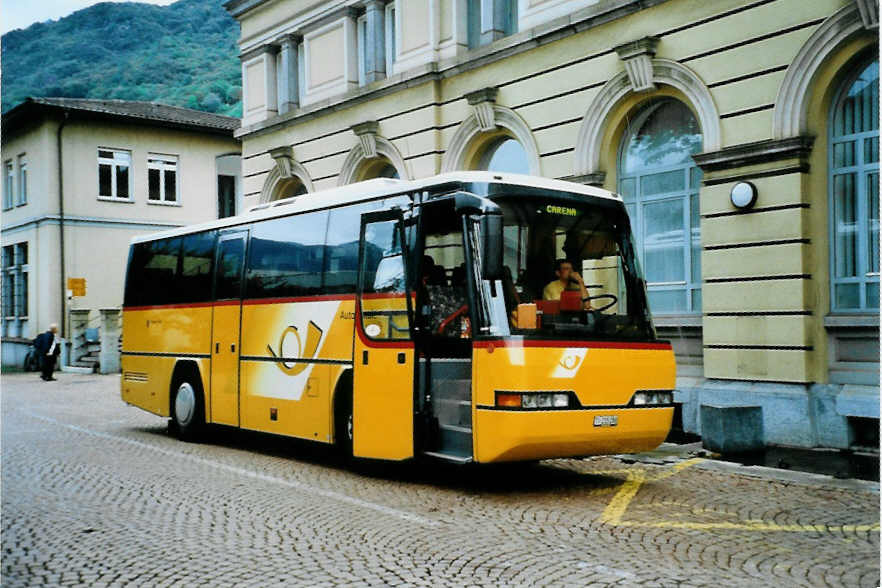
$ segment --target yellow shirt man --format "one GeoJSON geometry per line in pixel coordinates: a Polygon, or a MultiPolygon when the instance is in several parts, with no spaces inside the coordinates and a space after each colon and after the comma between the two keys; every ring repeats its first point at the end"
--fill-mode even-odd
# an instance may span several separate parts
{"type": "Polygon", "coordinates": [[[583,281],[579,273],[573,271],[572,263],[563,259],[556,260],[557,268],[555,273],[559,278],[547,284],[543,290],[543,300],[560,300],[562,294],[570,285],[577,286],[581,294],[584,309],[590,309],[590,303],[588,300],[588,293],[583,281]]]}
{"type": "Polygon", "coordinates": [[[546,285],[543,290],[543,300],[560,300],[562,293],[568,288],[559,280],[554,280],[546,285]]]}

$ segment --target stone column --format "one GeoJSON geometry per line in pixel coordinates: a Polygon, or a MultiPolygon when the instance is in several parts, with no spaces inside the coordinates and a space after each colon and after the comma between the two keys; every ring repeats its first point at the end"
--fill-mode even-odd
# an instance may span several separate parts
{"type": "Polygon", "coordinates": [[[100,336],[101,348],[99,358],[99,370],[101,374],[117,373],[121,370],[119,347],[119,339],[121,330],[120,325],[121,310],[118,308],[100,308],[101,318],[101,338],[100,336]]]}
{"type": "Polygon", "coordinates": [[[86,352],[85,332],[88,325],[89,316],[91,311],[88,309],[69,309],[70,323],[70,337],[71,343],[69,365],[72,365],[80,359],[86,352]]]}
{"type": "Polygon", "coordinates": [[[299,107],[299,90],[298,45],[303,37],[297,35],[285,35],[280,41],[280,71],[278,72],[279,114],[284,114],[299,107]]]}
{"type": "Polygon", "coordinates": [[[365,58],[365,82],[369,83],[386,78],[385,45],[385,2],[381,0],[370,0],[364,4],[366,11],[365,58]]]}

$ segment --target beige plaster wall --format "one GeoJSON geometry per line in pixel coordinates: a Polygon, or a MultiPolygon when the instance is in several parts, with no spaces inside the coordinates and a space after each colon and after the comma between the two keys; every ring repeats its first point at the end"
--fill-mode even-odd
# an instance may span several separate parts
{"type": "MultiPolygon", "coordinates": [[[[160,230],[164,227],[191,224],[217,218],[216,156],[240,152],[241,144],[233,138],[165,128],[72,120],[63,129],[64,208],[65,216],[65,253],[67,276],[87,279],[87,296],[73,299],[68,307],[95,309],[121,305],[124,276],[129,242],[132,237],[160,230]],[[126,149],[132,152],[132,202],[111,202],[98,200],[98,148],[126,149]],[[147,202],[147,153],[177,155],[180,205],[160,205],[147,202]]],[[[24,151],[28,154],[29,182],[30,186],[28,204],[2,214],[2,245],[29,242],[29,316],[22,335],[32,337],[52,322],[60,322],[61,274],[58,211],[57,121],[48,121],[3,144],[3,156],[24,151]]]]}
{"type": "MultiPolygon", "coordinates": [[[[439,78],[404,84],[387,94],[362,101],[340,97],[330,108],[243,136],[245,202],[256,203],[273,163],[267,150],[289,144],[318,189],[334,187],[348,152],[358,141],[349,126],[369,120],[379,121],[379,135],[392,141],[415,178],[435,174],[459,127],[472,111],[462,95],[486,86],[498,87],[497,105],[510,109],[525,121],[538,147],[544,176],[563,178],[573,174],[575,149],[582,121],[607,81],[624,70],[612,46],[648,35],[660,36],[656,57],[677,61],[695,73],[706,89],[718,113],[722,148],[771,138],[775,102],[788,66],[821,22],[850,0],[784,0],[758,5],[739,0],[672,0],[632,15],[554,40],[495,61],[486,59],[479,67],[462,67],[439,78]]],[[[872,33],[839,49],[812,85],[812,134],[817,136],[807,173],[792,172],[754,179],[761,195],[756,207],[772,209],[745,215],[716,216],[734,211],[727,198],[734,181],[701,187],[703,313],[714,313],[701,319],[705,377],[809,383],[827,381],[826,339],[823,318],[829,311],[829,297],[825,128],[831,89],[850,58],[874,41],[872,33]],[[792,238],[802,242],[774,244],[792,238]]],[[[649,100],[664,96],[677,98],[696,110],[683,93],[662,84],[654,92],[631,94],[614,107],[604,125],[599,169],[606,173],[604,188],[617,190],[616,157],[630,118],[649,100]]],[[[416,1],[403,8],[405,51],[414,49],[428,37],[422,31],[426,2],[416,1]]],[[[798,160],[743,167],[737,173],[761,176],[798,160]]],[[[537,31],[523,31],[498,43],[507,47],[534,37],[537,31]]],[[[489,132],[468,148],[477,153],[489,132]]],[[[530,1],[530,9],[557,3],[530,1]]],[[[439,70],[465,59],[439,62],[439,70]]]]}

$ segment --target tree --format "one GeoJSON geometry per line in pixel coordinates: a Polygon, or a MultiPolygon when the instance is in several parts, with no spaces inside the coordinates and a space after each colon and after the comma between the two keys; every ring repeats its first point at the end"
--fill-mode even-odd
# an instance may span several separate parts
{"type": "Polygon", "coordinates": [[[142,99],[216,112],[231,112],[241,108],[241,74],[237,52],[238,24],[224,9],[220,0],[180,0],[168,6],[159,6],[137,3],[99,3],[56,21],[35,24],[25,29],[12,31],[2,36],[2,111],[7,111],[28,96],[62,95],[70,97],[142,99]]]}

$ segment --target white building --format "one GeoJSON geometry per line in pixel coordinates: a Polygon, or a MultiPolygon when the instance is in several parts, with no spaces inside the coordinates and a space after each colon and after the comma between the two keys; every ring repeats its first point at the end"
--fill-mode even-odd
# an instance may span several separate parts
{"type": "Polygon", "coordinates": [[[98,308],[120,307],[129,241],[133,236],[230,215],[242,210],[240,142],[232,136],[239,119],[146,102],[32,97],[3,115],[2,246],[2,365],[20,365],[31,340],[52,323],[58,323],[63,334],[69,330],[69,310],[90,308],[90,326],[98,326],[98,308]],[[86,296],[67,297],[68,278],[85,278],[86,296]]]}

